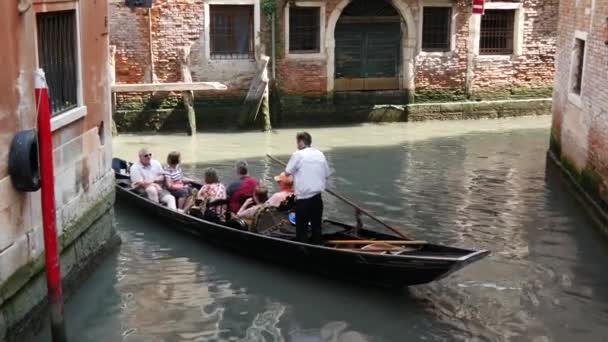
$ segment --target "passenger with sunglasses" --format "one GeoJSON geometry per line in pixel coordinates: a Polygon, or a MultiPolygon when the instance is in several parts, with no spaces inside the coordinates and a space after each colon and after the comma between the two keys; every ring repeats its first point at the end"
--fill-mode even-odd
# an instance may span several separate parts
{"type": "Polygon", "coordinates": [[[130,176],[133,187],[135,187],[135,191],[141,195],[146,195],[148,199],[157,203],[163,202],[169,209],[176,210],[176,201],[174,196],[162,186],[165,180],[165,173],[160,163],[156,160],[152,159],[152,155],[148,148],[142,148],[139,152],[139,160],[134,163],[133,164],[130,169],[130,176]]]}

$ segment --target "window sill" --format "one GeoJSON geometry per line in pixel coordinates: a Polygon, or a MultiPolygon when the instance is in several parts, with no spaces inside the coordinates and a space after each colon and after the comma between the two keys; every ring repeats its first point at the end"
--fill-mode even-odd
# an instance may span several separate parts
{"type": "Polygon", "coordinates": [[[55,131],[72,123],[86,116],[87,112],[87,106],[81,106],[76,108],[75,108],[60,114],[56,116],[51,118],[51,131],[55,131]]]}
{"type": "Polygon", "coordinates": [[[452,57],[454,53],[453,51],[436,51],[432,52],[422,51],[419,54],[419,56],[424,57],[452,57]]]}
{"type": "Polygon", "coordinates": [[[286,54],[286,59],[297,60],[325,60],[327,57],[325,53],[305,53],[291,52],[286,54]]]}
{"type": "Polygon", "coordinates": [[[213,58],[213,57],[209,59],[209,63],[212,64],[247,64],[254,63],[256,62],[255,58],[232,59],[215,58],[213,58]]]}
{"type": "Polygon", "coordinates": [[[568,100],[569,102],[577,107],[582,109],[583,107],[581,96],[574,93],[569,93],[568,96],[568,100]]]}
{"type": "Polygon", "coordinates": [[[510,61],[514,59],[519,56],[514,54],[510,54],[508,55],[479,55],[478,54],[477,59],[481,61],[510,61]]]}

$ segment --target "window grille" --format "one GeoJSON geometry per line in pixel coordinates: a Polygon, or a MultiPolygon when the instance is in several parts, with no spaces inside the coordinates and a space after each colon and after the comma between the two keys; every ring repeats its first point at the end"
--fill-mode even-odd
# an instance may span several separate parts
{"type": "Polygon", "coordinates": [[[424,7],[423,12],[423,22],[422,45],[423,51],[450,51],[450,34],[452,10],[450,7],[424,7]]]}
{"type": "Polygon", "coordinates": [[[316,53],[320,52],[320,7],[289,7],[289,48],[290,52],[316,53]]]}
{"type": "Polygon", "coordinates": [[[74,10],[57,12],[39,13],[36,18],[37,24],[38,51],[39,65],[45,72],[52,114],[54,116],[77,106],[77,89],[78,85],[77,72],[77,51],[76,16],[74,10]]]}
{"type": "Polygon", "coordinates": [[[254,56],[253,41],[253,6],[247,5],[211,5],[210,8],[210,48],[211,58],[216,59],[252,59],[254,56]]]}
{"type": "Polygon", "coordinates": [[[515,11],[513,10],[486,10],[481,20],[480,47],[480,54],[487,55],[497,54],[504,55],[513,54],[514,27],[515,11]]]}

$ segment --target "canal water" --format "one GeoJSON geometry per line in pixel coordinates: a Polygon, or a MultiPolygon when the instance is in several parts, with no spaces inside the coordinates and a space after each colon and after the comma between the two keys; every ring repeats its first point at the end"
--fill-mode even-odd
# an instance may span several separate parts
{"type": "MultiPolygon", "coordinates": [[[[177,231],[174,226],[116,204],[117,227],[124,244],[101,265],[66,305],[66,319],[71,341],[290,341],[307,342],[396,341],[608,341],[608,275],[602,271],[608,258],[608,244],[567,191],[558,171],[546,163],[550,117],[516,119],[395,124],[311,129],[313,144],[324,150],[334,171],[330,185],[388,221],[420,239],[468,248],[492,250],[491,256],[436,283],[395,291],[372,289],[304,274],[231,254],[177,231]]],[[[154,156],[162,161],[170,150],[182,150],[185,174],[198,179],[207,165],[218,168],[224,182],[233,178],[232,165],[236,159],[247,159],[253,175],[271,183],[271,177],[282,170],[263,156],[268,153],[284,158],[295,148],[293,129],[268,133],[205,133],[195,137],[126,135],[114,139],[115,155],[133,160],[141,146],[150,146],[154,156]]],[[[326,195],[326,216],[352,221],[352,210],[326,195]]],[[[39,336],[40,341],[49,340],[48,326],[39,336]]]]}

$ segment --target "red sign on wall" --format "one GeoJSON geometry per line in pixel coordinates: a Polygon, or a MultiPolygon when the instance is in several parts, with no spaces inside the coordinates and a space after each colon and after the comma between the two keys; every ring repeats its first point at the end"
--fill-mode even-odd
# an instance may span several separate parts
{"type": "Polygon", "coordinates": [[[484,4],[485,0],[472,0],[473,2],[472,9],[472,13],[475,14],[484,14],[484,4]]]}

